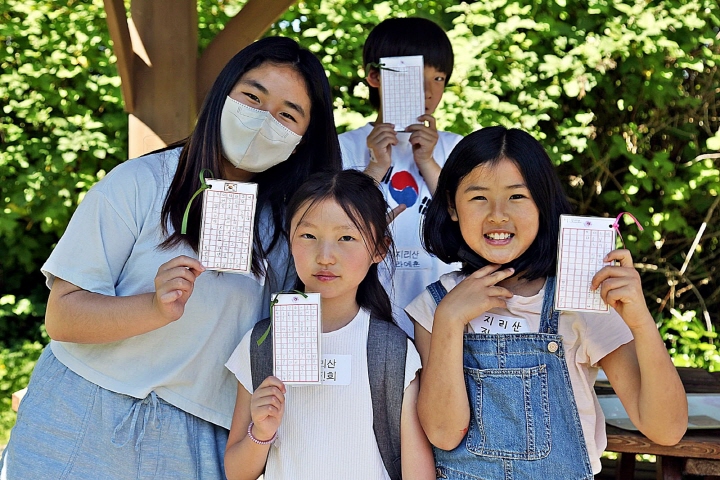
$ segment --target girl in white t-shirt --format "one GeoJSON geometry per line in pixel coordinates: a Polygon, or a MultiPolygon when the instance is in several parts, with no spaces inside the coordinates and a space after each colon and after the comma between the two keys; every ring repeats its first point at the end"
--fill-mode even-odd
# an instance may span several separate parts
{"type": "Polygon", "coordinates": [[[604,419],[592,386],[601,365],[634,424],[655,443],[674,444],[683,436],[687,423],[687,404],[683,388],[644,300],[640,279],[627,249],[610,251],[604,260],[616,264],[602,268],[592,279],[591,289],[600,289],[601,298],[612,307],[609,316],[563,311],[561,315],[553,307],[559,216],[571,210],[551,161],[539,143],[525,132],[497,126],[480,130],[464,138],[451,154],[439,178],[437,193],[432,199],[423,228],[424,247],[445,262],[463,261],[463,271],[442,276],[405,309],[415,322],[415,339],[424,369],[418,401],[418,414],[425,432],[434,446],[438,478],[542,478],[591,479],[600,469],[599,457],[605,446],[604,419]]]}
{"type": "MultiPolygon", "coordinates": [[[[321,293],[323,356],[330,354],[346,362],[345,369],[350,371],[349,381],[335,385],[287,386],[275,376],[269,376],[253,390],[250,348],[251,332],[246,335],[226,364],[239,380],[237,400],[225,457],[226,476],[230,479],[255,479],[264,472],[265,480],[292,478],[335,479],[391,479],[378,446],[388,439],[376,437],[373,422],[373,406],[368,378],[368,361],[367,346],[370,317],[391,322],[392,316],[390,301],[378,278],[378,266],[392,246],[386,218],[387,206],[375,182],[364,173],[348,170],[343,172],[316,174],[302,186],[289,202],[286,219],[291,251],[299,278],[298,290],[321,293]]],[[[416,402],[420,360],[412,343],[407,339],[404,388],[399,425],[402,477],[409,479],[435,478],[432,450],[417,419],[416,402]]],[[[399,478],[399,471],[391,478],[399,478]]]]}

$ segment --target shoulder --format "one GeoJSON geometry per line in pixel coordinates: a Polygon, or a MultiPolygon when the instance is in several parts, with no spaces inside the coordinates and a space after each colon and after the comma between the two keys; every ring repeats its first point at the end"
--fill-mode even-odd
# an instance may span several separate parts
{"type": "Polygon", "coordinates": [[[447,273],[440,276],[439,280],[444,287],[449,291],[456,287],[456,286],[468,276],[460,271],[453,271],[448,273],[447,273]]]}
{"type": "Polygon", "coordinates": [[[116,166],[95,186],[95,190],[111,197],[121,197],[129,195],[138,196],[155,196],[159,190],[163,190],[168,187],[176,171],[178,162],[180,149],[160,152],[128,160],[116,166]]]}
{"type": "Polygon", "coordinates": [[[349,144],[354,143],[361,142],[364,147],[365,145],[365,140],[372,130],[374,126],[370,123],[368,123],[356,129],[349,130],[339,135],[339,139],[341,143],[349,144]]]}
{"type": "Polygon", "coordinates": [[[462,140],[463,136],[452,132],[442,131],[438,131],[439,138],[438,142],[450,150],[462,140]]]}
{"type": "Polygon", "coordinates": [[[386,337],[393,342],[404,343],[408,337],[406,332],[393,321],[379,319],[371,316],[369,328],[371,330],[375,329],[377,332],[381,333],[382,337],[386,337]]]}
{"type": "MultiPolygon", "coordinates": [[[[406,313],[418,324],[431,333],[434,318],[434,314],[438,304],[441,299],[431,292],[429,284],[420,294],[405,307],[406,313]]],[[[438,280],[445,289],[448,292],[454,288],[457,284],[465,278],[465,275],[458,271],[443,274],[438,280]]]]}
{"type": "Polygon", "coordinates": [[[369,123],[364,126],[357,129],[348,131],[339,135],[338,139],[340,144],[342,157],[343,167],[345,169],[365,167],[367,154],[367,145],[366,141],[368,136],[372,130],[373,126],[369,123]]]}

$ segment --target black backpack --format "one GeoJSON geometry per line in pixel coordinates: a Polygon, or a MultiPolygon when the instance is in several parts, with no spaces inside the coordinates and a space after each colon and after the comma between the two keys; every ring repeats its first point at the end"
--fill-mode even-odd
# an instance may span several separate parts
{"type": "MultiPolygon", "coordinates": [[[[402,403],[404,392],[405,368],[407,348],[407,334],[394,323],[371,317],[367,345],[368,373],[373,409],[373,429],[383,462],[391,480],[400,480],[402,476],[400,456],[400,423],[402,403]]],[[[271,318],[266,318],[255,325],[252,330],[250,346],[250,358],[253,389],[257,389],[264,379],[273,374],[272,329],[260,346],[258,341],[270,326],[271,318]]]]}

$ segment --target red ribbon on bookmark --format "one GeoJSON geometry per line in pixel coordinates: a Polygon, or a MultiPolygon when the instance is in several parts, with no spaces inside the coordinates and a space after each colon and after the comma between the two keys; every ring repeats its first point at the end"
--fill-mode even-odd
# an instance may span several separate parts
{"type": "Polygon", "coordinates": [[[635,223],[641,232],[644,229],[638,220],[631,213],[627,212],[621,212],[616,218],[614,223],[613,223],[612,227],[616,232],[620,238],[624,249],[625,245],[624,240],[620,231],[620,219],[626,215],[628,215],[635,223]]]}

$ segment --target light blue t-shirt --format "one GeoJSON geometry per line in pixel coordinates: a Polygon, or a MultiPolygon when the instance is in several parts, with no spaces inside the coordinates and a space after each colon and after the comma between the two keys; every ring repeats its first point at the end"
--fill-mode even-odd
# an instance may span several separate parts
{"type": "MultiPolygon", "coordinates": [[[[238,383],[223,365],[245,333],[259,320],[269,315],[269,290],[287,289],[294,284],[295,275],[284,241],[269,256],[270,267],[276,274],[274,282],[243,275],[206,271],[196,279],[193,292],[180,319],[154,331],[109,344],[81,344],[52,341],[51,346],[56,357],[78,375],[108,390],[143,399],[153,390],[164,400],[197,417],[226,428],[230,427],[238,383]]],[[[197,258],[196,253],[185,244],[164,250],[158,247],[164,239],[160,226],[162,205],[177,167],[180,149],[175,149],[130,160],[119,165],[88,192],[70,221],[66,231],[42,268],[50,287],[55,277],[61,278],[88,291],[113,296],[126,296],[154,292],[154,279],[160,265],[180,255],[197,258]]],[[[257,232],[267,245],[272,228],[266,215],[257,232]]]]}

